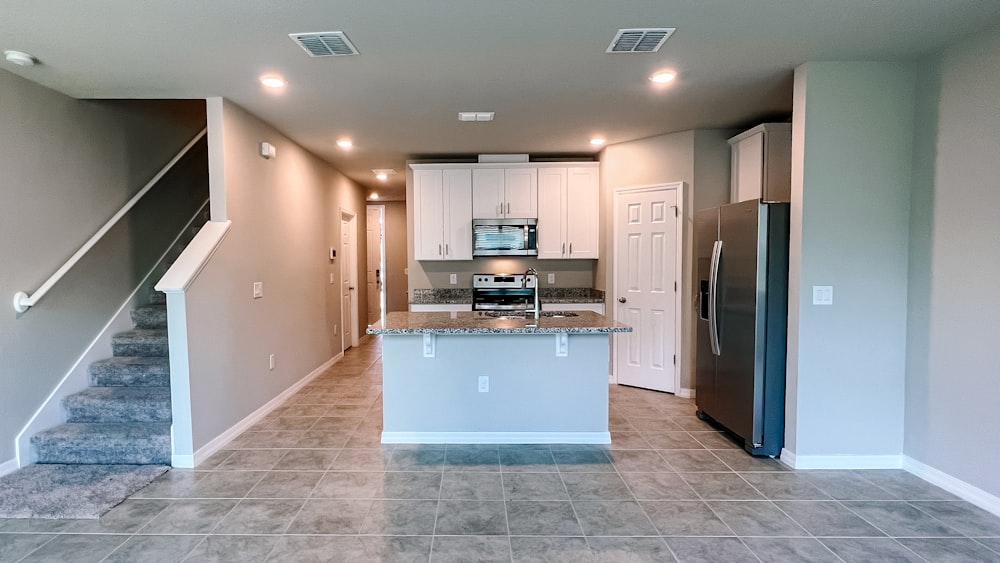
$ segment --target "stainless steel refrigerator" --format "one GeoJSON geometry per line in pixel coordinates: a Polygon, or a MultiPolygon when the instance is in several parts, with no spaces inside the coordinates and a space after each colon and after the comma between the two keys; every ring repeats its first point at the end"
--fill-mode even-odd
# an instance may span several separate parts
{"type": "Polygon", "coordinates": [[[695,239],[699,294],[697,327],[696,398],[698,416],[718,423],[744,442],[745,449],[753,455],[778,456],[783,445],[787,307],[789,208],[788,203],[768,203],[752,200],[697,212],[695,216],[695,239]]]}

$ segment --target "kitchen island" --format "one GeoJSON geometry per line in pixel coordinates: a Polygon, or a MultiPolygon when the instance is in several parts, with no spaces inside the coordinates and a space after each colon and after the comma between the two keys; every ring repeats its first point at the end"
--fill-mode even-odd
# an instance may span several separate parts
{"type": "Polygon", "coordinates": [[[383,443],[611,443],[608,428],[608,396],[609,334],[632,329],[594,312],[581,311],[569,316],[545,316],[541,318],[498,318],[475,312],[429,313],[389,313],[384,323],[371,326],[366,332],[383,336],[383,443]]]}

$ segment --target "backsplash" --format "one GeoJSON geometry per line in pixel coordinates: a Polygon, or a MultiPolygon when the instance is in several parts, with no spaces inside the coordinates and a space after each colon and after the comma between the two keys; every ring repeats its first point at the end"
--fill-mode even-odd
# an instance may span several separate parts
{"type": "MultiPolygon", "coordinates": [[[[544,303],[562,302],[569,303],[603,303],[605,298],[605,291],[588,288],[540,288],[539,299],[544,303]]],[[[472,289],[449,288],[447,289],[414,289],[410,304],[472,304],[472,289]]]]}

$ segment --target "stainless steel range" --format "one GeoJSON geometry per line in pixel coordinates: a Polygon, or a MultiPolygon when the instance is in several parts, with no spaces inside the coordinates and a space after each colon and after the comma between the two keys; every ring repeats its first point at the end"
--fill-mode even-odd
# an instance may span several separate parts
{"type": "Polygon", "coordinates": [[[493,274],[479,273],[473,275],[473,311],[525,311],[534,309],[534,293],[538,277],[534,274],[493,274]]]}

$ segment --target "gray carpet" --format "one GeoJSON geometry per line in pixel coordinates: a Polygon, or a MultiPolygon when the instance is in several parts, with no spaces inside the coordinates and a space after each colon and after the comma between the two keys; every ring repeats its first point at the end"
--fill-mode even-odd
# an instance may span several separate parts
{"type": "Polygon", "coordinates": [[[93,519],[97,518],[167,471],[170,467],[158,465],[81,465],[35,464],[0,478],[0,518],[83,519],[93,519]]]}

